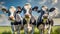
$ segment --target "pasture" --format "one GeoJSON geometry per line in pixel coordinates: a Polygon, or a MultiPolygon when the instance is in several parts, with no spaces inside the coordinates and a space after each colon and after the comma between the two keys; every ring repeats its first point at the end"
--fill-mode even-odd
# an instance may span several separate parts
{"type": "MultiPolygon", "coordinates": [[[[10,26],[0,26],[0,34],[11,34],[12,31],[11,30],[10,26]]],[[[51,34],[60,34],[60,26],[53,26],[51,34]]],[[[35,27],[34,34],[39,34],[39,30],[35,27]]],[[[21,30],[21,34],[24,34],[24,30],[21,30]]]]}
{"type": "MultiPolygon", "coordinates": [[[[51,34],[60,34],[60,26],[55,26],[56,25],[60,25],[60,18],[56,18],[58,19],[54,19],[54,26],[53,25],[51,34]]],[[[11,32],[11,27],[9,26],[2,26],[4,25],[0,26],[0,34],[11,34],[12,30],[11,32]]],[[[39,34],[39,30],[35,27],[34,34],[39,34]]],[[[21,34],[24,34],[24,30],[21,30],[21,34]]],[[[8,23],[7,22],[7,24],[8,24],[8,23]]]]}

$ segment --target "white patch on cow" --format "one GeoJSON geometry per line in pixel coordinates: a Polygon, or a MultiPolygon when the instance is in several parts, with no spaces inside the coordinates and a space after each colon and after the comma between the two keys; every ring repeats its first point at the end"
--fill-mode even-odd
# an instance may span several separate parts
{"type": "MultiPolygon", "coordinates": [[[[24,8],[26,11],[25,16],[26,14],[30,15],[29,11],[30,11],[31,7],[30,3],[26,3],[24,7],[24,8]]],[[[32,16],[28,16],[30,17],[32,16]]]]}
{"type": "Polygon", "coordinates": [[[13,6],[11,6],[9,10],[11,14],[9,17],[13,19],[14,20],[15,20],[14,15],[14,14],[16,10],[17,9],[13,6]]]}

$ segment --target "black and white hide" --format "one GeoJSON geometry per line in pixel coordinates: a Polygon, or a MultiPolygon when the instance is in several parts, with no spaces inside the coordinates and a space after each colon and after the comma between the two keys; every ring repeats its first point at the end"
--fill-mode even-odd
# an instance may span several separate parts
{"type": "Polygon", "coordinates": [[[30,3],[26,3],[23,8],[24,12],[24,16],[25,15],[23,20],[24,26],[25,34],[33,34],[33,30],[34,31],[33,29],[35,27],[31,24],[34,22],[34,19],[32,20],[31,10],[32,12],[30,3]]]}

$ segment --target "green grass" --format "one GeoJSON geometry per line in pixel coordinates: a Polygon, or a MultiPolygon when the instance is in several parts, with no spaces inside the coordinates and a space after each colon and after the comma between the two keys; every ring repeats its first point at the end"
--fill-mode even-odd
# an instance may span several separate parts
{"type": "MultiPolygon", "coordinates": [[[[8,26],[5,27],[1,26],[0,27],[0,34],[11,34],[11,28],[8,26]]],[[[54,26],[52,32],[55,32],[56,29],[60,28],[60,26],[54,26]]],[[[38,34],[39,32],[39,31],[36,27],[35,29],[35,33],[33,34],[38,34]]],[[[24,30],[21,30],[21,34],[24,34],[24,30]]]]}

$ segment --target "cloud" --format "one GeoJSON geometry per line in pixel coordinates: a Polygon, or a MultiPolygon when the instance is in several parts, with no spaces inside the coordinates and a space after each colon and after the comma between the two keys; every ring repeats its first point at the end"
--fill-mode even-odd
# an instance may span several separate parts
{"type": "Polygon", "coordinates": [[[8,17],[3,14],[0,14],[0,26],[3,26],[10,25],[10,20],[9,22],[8,17]]]}
{"type": "Polygon", "coordinates": [[[60,18],[60,11],[59,14],[54,18],[60,18]]]}
{"type": "Polygon", "coordinates": [[[56,4],[58,1],[59,0],[52,0],[52,4],[56,4]]]}
{"type": "Polygon", "coordinates": [[[5,2],[0,2],[0,11],[2,8],[6,8],[7,10],[7,7],[2,4],[5,4],[5,2]]]}
{"type": "Polygon", "coordinates": [[[0,10],[3,8],[7,8],[5,6],[1,5],[0,6],[0,10]]]}
{"type": "Polygon", "coordinates": [[[4,4],[6,2],[0,2],[0,4],[4,4]]]}
{"type": "Polygon", "coordinates": [[[50,5],[48,4],[54,5],[58,3],[58,0],[39,0],[38,4],[39,2],[40,6],[42,3],[42,5],[46,4],[50,5]]]}
{"type": "Polygon", "coordinates": [[[50,4],[54,5],[54,4],[58,3],[58,0],[47,0],[50,4]]]}
{"type": "Polygon", "coordinates": [[[7,7],[3,5],[0,5],[0,10],[2,10],[2,8],[6,8],[7,10],[7,7]]]}
{"type": "Polygon", "coordinates": [[[39,2],[39,4],[43,4],[48,0],[39,0],[38,4],[39,2]]]}
{"type": "Polygon", "coordinates": [[[31,2],[31,0],[26,0],[29,2],[31,2]]]}

